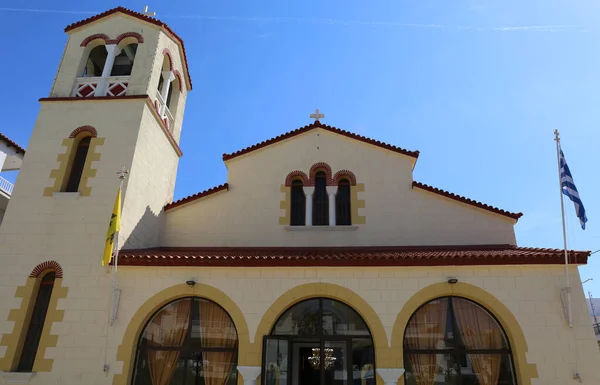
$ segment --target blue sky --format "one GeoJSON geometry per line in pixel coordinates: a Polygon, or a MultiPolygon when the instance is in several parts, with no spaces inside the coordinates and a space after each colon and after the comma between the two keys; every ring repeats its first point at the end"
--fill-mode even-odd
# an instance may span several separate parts
{"type": "MultiPolygon", "coordinates": [[[[173,1],[148,3],[160,19],[168,23],[185,41],[194,88],[188,99],[181,145],[183,152],[177,179],[176,199],[227,181],[222,155],[310,123],[308,116],[317,106],[325,115],[325,123],[421,153],[414,174],[414,179],[524,215],[516,227],[519,246],[562,247],[558,184],[553,129],[561,130],[563,149],[590,218],[585,232],[580,229],[571,203],[566,201],[569,248],[600,250],[600,203],[598,199],[600,154],[600,57],[597,22],[600,6],[596,1],[434,0],[408,1],[393,0],[366,2],[358,0],[298,1],[173,1]]],[[[48,95],[66,40],[64,26],[118,5],[141,11],[143,1],[78,1],[44,2],[35,0],[11,4],[21,12],[0,4],[0,20],[6,31],[20,31],[17,40],[5,45],[5,60],[0,61],[4,90],[0,95],[5,112],[0,130],[26,147],[39,107],[37,99],[48,95]]],[[[583,279],[594,277],[585,287],[600,296],[600,252],[581,270],[583,279]]]]}

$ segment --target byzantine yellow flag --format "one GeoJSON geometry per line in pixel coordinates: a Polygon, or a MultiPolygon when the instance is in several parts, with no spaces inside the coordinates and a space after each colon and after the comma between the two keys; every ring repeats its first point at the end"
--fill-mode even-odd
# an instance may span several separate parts
{"type": "Polygon", "coordinates": [[[118,192],[111,217],[108,230],[107,232],[104,253],[102,260],[102,266],[109,264],[113,253],[114,246],[116,233],[120,230],[121,204],[121,189],[119,188],[118,192]]]}

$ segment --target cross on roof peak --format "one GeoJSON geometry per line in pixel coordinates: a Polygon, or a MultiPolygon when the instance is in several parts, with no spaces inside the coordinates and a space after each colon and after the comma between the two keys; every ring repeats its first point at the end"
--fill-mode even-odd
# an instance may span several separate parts
{"type": "Polygon", "coordinates": [[[148,9],[148,5],[145,5],[143,9],[142,14],[146,16],[151,17],[155,16],[157,14],[154,12],[149,12],[148,9]]]}
{"type": "Polygon", "coordinates": [[[318,108],[317,108],[314,113],[310,114],[310,118],[315,119],[315,123],[320,121],[320,118],[324,118],[325,117],[324,114],[321,114],[318,108]]]}

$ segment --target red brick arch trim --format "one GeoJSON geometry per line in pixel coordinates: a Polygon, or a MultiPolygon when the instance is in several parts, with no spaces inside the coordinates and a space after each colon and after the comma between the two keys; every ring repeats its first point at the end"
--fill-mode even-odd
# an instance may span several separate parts
{"type": "Polygon", "coordinates": [[[136,32],[127,32],[121,34],[117,36],[115,40],[116,44],[118,44],[124,39],[130,37],[135,37],[137,40],[138,44],[140,44],[144,42],[143,36],[140,34],[136,32]]]}
{"type": "Polygon", "coordinates": [[[92,137],[96,138],[97,136],[97,131],[94,127],[87,125],[83,126],[81,126],[74,130],[73,130],[69,136],[69,138],[74,138],[83,132],[87,132],[91,134],[92,137]]]}
{"type": "Polygon", "coordinates": [[[169,49],[168,48],[164,48],[163,51],[163,55],[165,55],[168,57],[169,61],[169,67],[172,72],[173,70],[173,60],[172,55],[169,49]]]}
{"type": "Polygon", "coordinates": [[[46,271],[51,270],[55,272],[55,278],[63,278],[63,271],[61,266],[55,261],[47,261],[42,263],[41,263],[34,268],[29,277],[34,278],[38,278],[42,273],[46,271]]]}
{"type": "Polygon", "coordinates": [[[316,173],[321,169],[325,171],[326,175],[327,185],[333,185],[332,180],[333,182],[332,176],[332,172],[331,168],[327,163],[323,162],[319,162],[312,165],[309,172],[310,180],[310,185],[312,186],[314,185],[315,177],[316,173]]]}
{"type": "Polygon", "coordinates": [[[352,172],[348,170],[340,170],[334,175],[333,180],[334,185],[338,185],[340,181],[340,180],[345,178],[349,180],[350,181],[350,185],[355,186],[356,184],[356,178],[353,172],[352,172]]]}
{"type": "Polygon", "coordinates": [[[99,34],[94,34],[89,36],[84,39],[80,45],[81,47],[85,47],[92,41],[98,39],[102,39],[105,43],[106,44],[112,41],[111,40],[106,34],[97,33],[99,34]]]}
{"type": "Polygon", "coordinates": [[[309,179],[307,175],[302,171],[296,170],[291,172],[286,176],[285,183],[285,187],[290,187],[293,180],[299,177],[302,181],[304,186],[309,186],[309,179]]]}
{"type": "Polygon", "coordinates": [[[180,72],[177,70],[174,71],[174,75],[178,80],[178,85],[180,94],[182,91],[182,85],[183,83],[182,78],[180,72]]]}

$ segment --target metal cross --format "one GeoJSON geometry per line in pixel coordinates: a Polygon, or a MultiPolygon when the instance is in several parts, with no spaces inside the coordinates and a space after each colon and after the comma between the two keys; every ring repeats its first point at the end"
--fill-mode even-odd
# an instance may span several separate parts
{"type": "Polygon", "coordinates": [[[148,12],[148,5],[145,5],[143,9],[142,14],[146,16],[151,17],[155,16],[157,14],[154,12],[148,12]]]}
{"type": "Polygon", "coordinates": [[[130,171],[126,170],[125,166],[123,165],[121,169],[122,170],[118,170],[117,173],[119,177],[119,179],[124,180],[130,171]]]}
{"type": "Polygon", "coordinates": [[[310,118],[315,119],[315,122],[317,122],[321,119],[319,118],[324,118],[324,114],[321,114],[318,108],[317,108],[313,114],[310,114],[310,118]]]}

